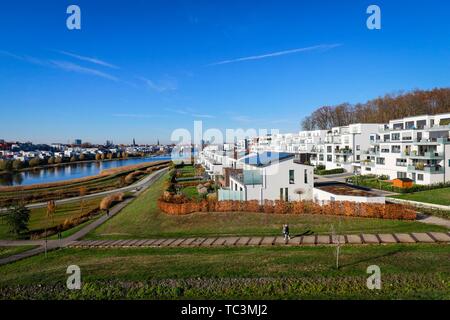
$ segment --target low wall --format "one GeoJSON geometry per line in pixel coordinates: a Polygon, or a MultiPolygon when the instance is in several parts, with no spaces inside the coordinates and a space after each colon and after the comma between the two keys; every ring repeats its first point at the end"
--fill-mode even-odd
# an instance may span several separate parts
{"type": "Polygon", "coordinates": [[[322,205],[309,201],[297,201],[291,202],[266,200],[262,206],[256,200],[250,201],[209,201],[205,200],[198,202],[170,203],[161,199],[157,201],[159,209],[167,214],[176,215],[183,215],[198,212],[255,212],[281,214],[312,214],[331,215],[388,219],[412,220],[416,220],[416,212],[410,207],[398,204],[359,203],[349,202],[345,201],[341,202],[333,202],[322,205]]]}
{"type": "Polygon", "coordinates": [[[394,203],[407,205],[411,206],[427,208],[434,209],[449,211],[450,211],[450,206],[442,205],[427,203],[420,202],[409,200],[394,198],[387,197],[386,200],[388,202],[394,203]]]}

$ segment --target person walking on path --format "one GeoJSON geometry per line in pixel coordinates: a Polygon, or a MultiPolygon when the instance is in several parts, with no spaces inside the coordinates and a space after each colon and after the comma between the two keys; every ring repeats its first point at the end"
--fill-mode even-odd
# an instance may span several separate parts
{"type": "Polygon", "coordinates": [[[285,241],[287,242],[289,239],[290,241],[289,228],[288,224],[284,224],[283,227],[282,231],[284,236],[285,241]]]}
{"type": "Polygon", "coordinates": [[[109,218],[109,209],[108,210],[107,208],[106,213],[109,218]]]}

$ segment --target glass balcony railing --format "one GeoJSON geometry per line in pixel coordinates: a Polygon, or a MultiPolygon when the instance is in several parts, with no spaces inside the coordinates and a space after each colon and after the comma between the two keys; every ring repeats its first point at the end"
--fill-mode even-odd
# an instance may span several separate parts
{"type": "Polygon", "coordinates": [[[440,173],[444,173],[444,169],[440,166],[427,166],[409,165],[407,168],[408,172],[418,171],[433,174],[440,173]]]}
{"type": "Polygon", "coordinates": [[[230,176],[244,185],[261,185],[263,182],[263,177],[260,171],[258,170],[245,170],[241,173],[235,173],[230,175],[230,176]]]}

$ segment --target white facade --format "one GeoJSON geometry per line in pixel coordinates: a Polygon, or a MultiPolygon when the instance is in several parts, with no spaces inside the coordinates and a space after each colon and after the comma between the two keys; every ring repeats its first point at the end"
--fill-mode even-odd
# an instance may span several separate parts
{"type": "Polygon", "coordinates": [[[364,196],[342,195],[333,193],[323,190],[319,188],[313,188],[313,195],[314,201],[322,205],[329,202],[338,201],[347,201],[359,203],[378,203],[385,204],[385,196],[364,196]]]}
{"type": "MultiPolygon", "coordinates": [[[[238,161],[243,164],[243,173],[230,176],[229,190],[242,192],[242,198],[246,200],[257,200],[262,203],[265,200],[283,200],[287,201],[306,200],[311,200],[314,181],[313,176],[313,166],[300,164],[295,161],[294,154],[285,158],[262,166],[245,163],[245,157],[238,161]]],[[[251,157],[255,156],[255,153],[248,156],[251,157]]]]}
{"type": "Polygon", "coordinates": [[[450,182],[450,113],[431,116],[424,116],[410,117],[391,121],[386,125],[380,126],[375,133],[370,136],[370,147],[365,154],[362,163],[361,174],[387,175],[389,179],[402,178],[409,178],[418,184],[432,184],[446,182],[450,182]]]}
{"type": "Polygon", "coordinates": [[[330,169],[342,168],[348,172],[356,173],[360,171],[360,162],[363,151],[368,149],[370,145],[370,134],[379,127],[379,124],[352,124],[348,126],[335,127],[328,131],[323,142],[315,144],[311,152],[317,155],[312,160],[313,165],[324,165],[328,171],[330,169]]]}

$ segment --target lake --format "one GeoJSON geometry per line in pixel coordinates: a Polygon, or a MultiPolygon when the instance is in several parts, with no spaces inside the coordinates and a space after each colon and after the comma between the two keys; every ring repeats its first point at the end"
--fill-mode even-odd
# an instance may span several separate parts
{"type": "Polygon", "coordinates": [[[47,183],[85,177],[99,174],[102,170],[147,162],[151,162],[163,160],[170,160],[171,156],[154,156],[156,157],[134,158],[115,160],[72,164],[29,171],[0,174],[0,186],[7,186],[28,185],[40,183],[47,183]]]}

